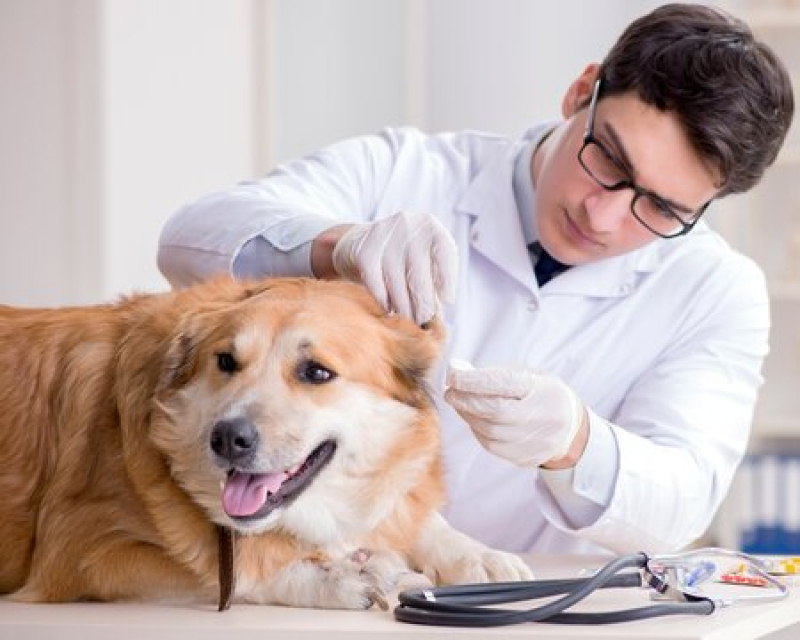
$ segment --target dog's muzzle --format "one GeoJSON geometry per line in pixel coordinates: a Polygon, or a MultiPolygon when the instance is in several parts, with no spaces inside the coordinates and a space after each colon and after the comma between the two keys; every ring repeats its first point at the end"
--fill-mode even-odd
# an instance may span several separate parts
{"type": "Polygon", "coordinates": [[[228,517],[243,525],[264,519],[278,507],[286,506],[298,497],[312,482],[333,457],[337,447],[335,440],[325,440],[311,451],[305,458],[288,468],[275,471],[259,469],[256,464],[260,442],[259,432],[254,424],[246,418],[220,420],[212,430],[209,444],[219,466],[228,471],[222,489],[222,507],[228,517]]]}

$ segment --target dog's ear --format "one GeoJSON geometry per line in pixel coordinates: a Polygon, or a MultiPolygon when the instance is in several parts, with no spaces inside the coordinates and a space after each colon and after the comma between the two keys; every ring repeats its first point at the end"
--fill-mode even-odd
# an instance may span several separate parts
{"type": "Polygon", "coordinates": [[[183,320],[173,335],[164,358],[162,372],[156,390],[157,394],[168,389],[178,388],[187,384],[194,376],[197,366],[197,353],[200,342],[200,324],[196,317],[190,317],[183,320]]]}
{"type": "Polygon", "coordinates": [[[416,325],[409,319],[395,315],[384,317],[384,322],[391,332],[389,350],[392,355],[393,374],[396,380],[409,395],[403,400],[414,406],[419,407],[430,402],[429,376],[440,356],[446,335],[444,324],[440,319],[435,318],[422,327],[416,325]]]}

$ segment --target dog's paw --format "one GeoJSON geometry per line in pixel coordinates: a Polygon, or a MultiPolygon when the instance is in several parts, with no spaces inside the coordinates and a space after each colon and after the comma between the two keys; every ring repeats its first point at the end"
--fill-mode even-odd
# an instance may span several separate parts
{"type": "Polygon", "coordinates": [[[386,602],[385,593],[382,589],[376,576],[366,570],[366,564],[358,559],[346,558],[340,560],[327,563],[321,567],[323,572],[321,588],[322,601],[319,606],[330,608],[357,609],[367,609],[376,604],[382,607],[386,602]]]}
{"type": "Polygon", "coordinates": [[[359,549],[351,554],[339,560],[327,562],[320,566],[324,572],[324,591],[328,597],[328,603],[320,605],[332,608],[367,609],[375,605],[384,610],[389,609],[389,597],[397,588],[399,584],[417,584],[425,580],[424,576],[412,574],[399,554],[391,551],[372,552],[364,549],[359,549]],[[411,575],[417,576],[417,580],[408,580],[411,575]]]}
{"type": "Polygon", "coordinates": [[[529,580],[533,578],[532,572],[526,563],[516,554],[485,548],[478,553],[468,555],[455,560],[451,566],[447,568],[447,574],[440,575],[444,582],[449,584],[470,583],[499,582],[529,580]]]}
{"type": "Polygon", "coordinates": [[[368,557],[364,562],[363,570],[371,576],[376,586],[380,598],[374,601],[381,609],[386,610],[392,608],[398,604],[397,596],[400,591],[411,589],[419,589],[433,587],[432,582],[423,574],[411,570],[404,559],[396,552],[385,550],[373,553],[367,551],[368,557]]]}
{"type": "MultiPolygon", "coordinates": [[[[393,552],[374,552],[360,549],[341,556],[318,554],[286,565],[267,579],[255,575],[247,581],[240,574],[237,586],[237,593],[240,599],[245,602],[331,609],[367,609],[375,605],[384,609],[388,609],[390,596],[399,584],[419,584],[419,580],[405,582],[412,574],[401,556],[393,552]]],[[[424,576],[417,577],[425,581],[424,576]]]]}
{"type": "Polygon", "coordinates": [[[436,564],[434,571],[438,582],[442,584],[459,584],[516,581],[529,580],[533,578],[533,573],[526,563],[516,554],[491,549],[482,545],[469,546],[473,547],[461,553],[449,553],[436,564]]]}
{"type": "Polygon", "coordinates": [[[455,529],[445,521],[441,514],[433,513],[424,524],[418,544],[412,555],[412,563],[438,584],[455,584],[522,581],[532,579],[533,575],[527,564],[516,554],[493,549],[455,529]]]}

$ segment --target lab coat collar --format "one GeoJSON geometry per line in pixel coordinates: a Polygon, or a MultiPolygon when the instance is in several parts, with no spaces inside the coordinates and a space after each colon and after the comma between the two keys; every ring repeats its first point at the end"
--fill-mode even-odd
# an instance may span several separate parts
{"type": "Polygon", "coordinates": [[[574,266],[551,281],[541,292],[545,295],[583,295],[593,297],[621,297],[631,294],[645,280],[648,274],[659,269],[663,262],[676,254],[691,250],[686,244],[695,242],[699,236],[711,233],[707,223],[701,219],[689,235],[670,239],[659,238],[648,244],[632,252],[583,265],[574,266]]]}
{"type": "Polygon", "coordinates": [[[580,295],[592,297],[621,297],[632,293],[645,274],[656,269],[661,262],[663,242],[679,242],[683,240],[658,240],[627,254],[572,267],[552,280],[541,291],[536,282],[512,188],[514,161],[521,145],[529,144],[528,139],[522,139],[517,144],[499,145],[493,156],[487,160],[482,171],[477,174],[456,207],[456,211],[474,218],[471,229],[471,246],[536,296],[563,295],[580,295]]]}
{"type": "Polygon", "coordinates": [[[572,267],[552,280],[542,291],[542,295],[581,295],[591,297],[623,297],[633,292],[646,274],[656,269],[661,261],[658,245],[665,240],[657,240],[652,243],[632,252],[572,267]]]}
{"type": "Polygon", "coordinates": [[[477,174],[456,206],[456,212],[473,217],[470,236],[471,246],[535,295],[538,290],[512,188],[514,159],[526,141],[522,140],[517,144],[500,145],[486,162],[483,169],[477,174]]]}

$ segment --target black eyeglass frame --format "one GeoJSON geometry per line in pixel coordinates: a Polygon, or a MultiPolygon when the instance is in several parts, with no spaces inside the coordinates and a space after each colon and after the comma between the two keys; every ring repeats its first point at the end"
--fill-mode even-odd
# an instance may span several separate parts
{"type": "Polygon", "coordinates": [[[598,78],[594,86],[587,118],[587,122],[582,145],[578,153],[578,160],[583,169],[598,185],[609,191],[616,191],[624,189],[631,189],[634,193],[630,206],[631,212],[635,219],[653,234],[666,239],[675,238],[688,234],[700,219],[713,200],[713,198],[701,206],[699,210],[692,215],[692,220],[687,222],[659,195],[636,184],[630,176],[630,172],[606,148],[593,134],[595,118],[602,80],[598,78]],[[637,200],[642,197],[646,197],[653,201],[659,209],[677,222],[680,227],[676,232],[665,234],[654,229],[636,213],[635,207],[637,200]],[[586,148],[593,143],[599,150],[626,178],[610,185],[605,183],[594,174],[583,160],[583,155],[586,148]]]}

